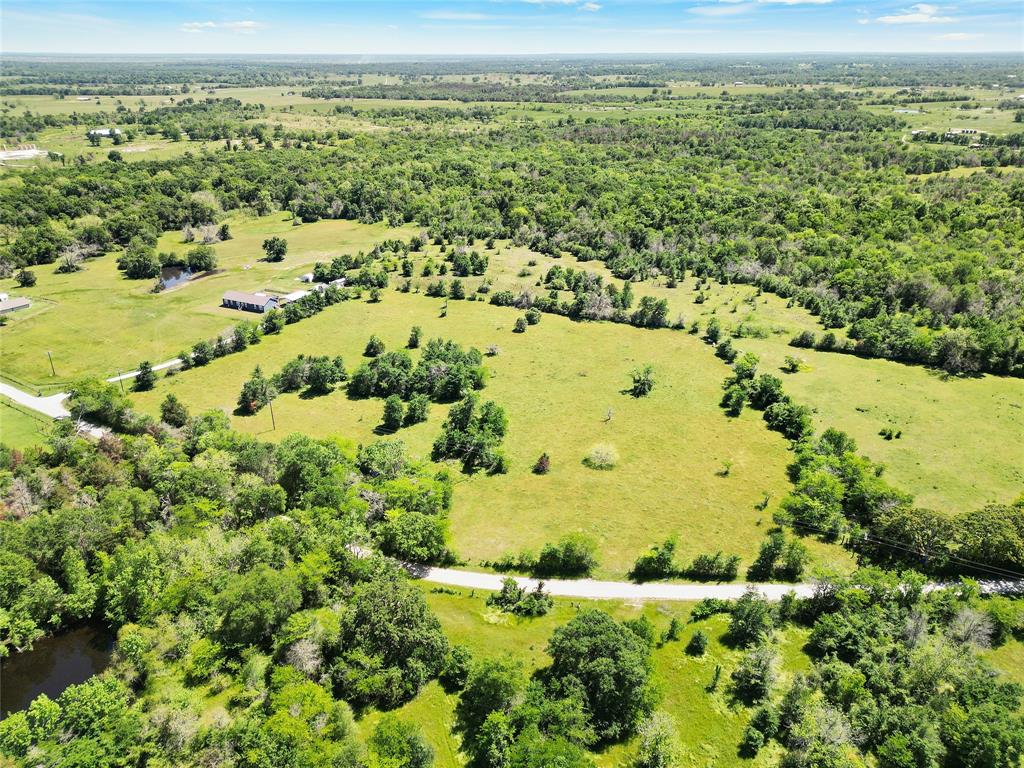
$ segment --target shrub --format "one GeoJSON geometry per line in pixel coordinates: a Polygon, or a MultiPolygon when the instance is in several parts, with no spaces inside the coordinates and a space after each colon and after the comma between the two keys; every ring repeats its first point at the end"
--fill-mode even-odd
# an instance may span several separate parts
{"type": "Polygon", "coordinates": [[[714,615],[724,613],[730,613],[732,609],[732,604],[727,600],[716,598],[706,598],[699,601],[692,610],[690,616],[690,621],[700,621],[708,618],[714,615]]]}
{"type": "Polygon", "coordinates": [[[376,357],[382,354],[385,350],[385,346],[383,341],[375,335],[372,335],[368,341],[364,349],[364,356],[369,357],[376,357]]]}
{"type": "Polygon", "coordinates": [[[596,555],[597,549],[596,542],[583,534],[575,533],[566,535],[556,544],[546,544],[542,549],[533,570],[536,575],[541,577],[564,576],[576,577],[589,575],[598,564],[596,555]]]}
{"type": "Polygon", "coordinates": [[[696,556],[685,572],[688,577],[700,581],[733,581],[737,576],[740,557],[736,555],[725,555],[720,551],[713,554],[703,553],[696,556]]]}
{"type": "Polygon", "coordinates": [[[407,406],[404,421],[406,425],[410,425],[426,421],[429,413],[430,401],[428,396],[421,393],[413,396],[410,400],[407,406]]]}
{"type": "Polygon", "coordinates": [[[19,287],[26,288],[34,287],[36,285],[37,279],[34,272],[26,269],[22,269],[15,275],[15,279],[19,287]]]}
{"type": "Polygon", "coordinates": [[[763,644],[750,651],[743,657],[731,676],[737,696],[744,701],[751,702],[761,701],[767,697],[776,680],[777,653],[771,645],[763,644]]]}
{"type": "Polygon", "coordinates": [[[526,310],[525,316],[526,322],[530,325],[535,325],[539,324],[542,316],[540,311],[534,308],[526,310]]]}
{"type": "Polygon", "coordinates": [[[709,639],[706,633],[702,630],[696,630],[687,644],[686,649],[686,653],[692,656],[701,656],[705,653],[709,643],[709,639]]]}
{"type": "Polygon", "coordinates": [[[584,465],[592,469],[599,470],[610,470],[614,468],[619,460],[619,456],[617,451],[612,445],[603,443],[594,445],[583,460],[584,465]]]}
{"type": "Polygon", "coordinates": [[[396,431],[402,426],[404,415],[404,408],[401,398],[397,395],[391,395],[385,401],[383,410],[382,423],[383,427],[390,431],[396,431]]]}
{"type": "Polygon", "coordinates": [[[449,693],[460,690],[464,687],[469,674],[472,657],[470,650],[466,646],[454,645],[450,649],[444,660],[439,676],[439,681],[449,693]]]}
{"type": "Polygon", "coordinates": [[[550,460],[549,456],[546,452],[541,454],[534,465],[533,470],[534,474],[543,475],[548,473],[550,468],[550,460]]]}
{"type": "Polygon", "coordinates": [[[674,554],[676,546],[675,537],[667,539],[662,545],[655,545],[651,547],[650,551],[640,556],[636,561],[629,574],[630,578],[639,581],[668,578],[675,575],[677,569],[674,560],[674,554]]]}
{"type": "Polygon", "coordinates": [[[653,374],[653,369],[651,365],[645,365],[644,367],[633,371],[631,375],[632,381],[632,385],[630,389],[630,393],[633,397],[638,398],[646,396],[652,391],[655,381],[653,374]]]}
{"type": "Polygon", "coordinates": [[[810,348],[814,347],[816,338],[814,332],[807,330],[805,330],[796,335],[790,342],[790,346],[801,348],[810,348]]]}
{"type": "Polygon", "coordinates": [[[168,394],[160,405],[161,413],[161,419],[172,427],[184,427],[189,417],[188,408],[172,393],[168,394]]]}
{"type": "Polygon", "coordinates": [[[513,331],[516,333],[524,333],[527,329],[527,322],[525,317],[520,317],[516,319],[513,331]]]}
{"type": "Polygon", "coordinates": [[[553,601],[549,595],[543,591],[543,581],[539,582],[533,591],[528,592],[511,577],[502,580],[502,587],[500,591],[492,594],[487,598],[487,605],[496,607],[504,611],[527,617],[543,616],[553,607],[553,601]]]}

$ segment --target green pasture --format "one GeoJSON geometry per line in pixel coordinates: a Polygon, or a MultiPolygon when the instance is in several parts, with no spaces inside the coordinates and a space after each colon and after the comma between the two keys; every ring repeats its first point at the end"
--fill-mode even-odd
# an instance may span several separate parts
{"type": "Polygon", "coordinates": [[[13,448],[23,449],[35,445],[42,444],[44,440],[44,432],[50,421],[46,418],[10,401],[6,398],[0,396],[0,444],[13,448]]]}
{"type": "MultiPolygon", "coordinates": [[[[289,292],[301,287],[296,278],[314,264],[345,252],[371,249],[376,242],[387,237],[410,237],[413,228],[389,229],[383,224],[366,225],[337,219],[311,225],[293,226],[289,214],[277,213],[257,219],[237,215],[227,219],[235,239],[215,245],[219,260],[218,271],[157,294],[151,292],[155,280],[128,280],[117,269],[115,253],[87,261],[82,272],[56,275],[54,265],[36,266],[37,286],[24,291],[11,279],[0,280],[0,290],[30,297],[35,305],[29,310],[11,316],[9,324],[0,331],[0,368],[5,376],[36,385],[68,381],[84,375],[109,376],[132,369],[144,358],[154,363],[168,359],[203,337],[212,337],[239,322],[238,313],[220,307],[222,294],[228,290],[289,292]],[[262,262],[261,241],[272,235],[284,236],[289,242],[289,254],[281,264],[262,262]],[[46,354],[50,349],[57,374],[53,377],[46,354]]],[[[183,242],[180,232],[162,235],[157,250],[185,253],[193,246],[183,242]]]]}
{"type": "MultiPolygon", "coordinates": [[[[571,531],[583,531],[598,540],[602,559],[600,575],[621,577],[648,545],[678,532],[683,557],[720,549],[738,554],[749,564],[771,520],[770,512],[754,508],[767,497],[773,506],[789,488],[784,469],[790,458],[784,440],[765,429],[755,413],[731,421],[718,408],[721,381],[729,371],[697,339],[681,331],[648,331],[608,323],[579,323],[549,315],[523,335],[511,332],[517,311],[469,301],[449,301],[446,317],[440,316],[444,300],[387,290],[380,304],[359,300],[336,305],[243,352],[161,380],[154,391],[134,396],[140,408],[155,415],[165,394],[172,391],[195,411],[217,408],[232,412],[243,382],[258,363],[270,374],[299,353],[342,355],[350,371],[358,365],[368,336],[376,333],[391,350],[404,346],[412,325],[422,326],[425,337],[443,337],[484,350],[496,344],[501,353],[486,360],[491,375],[483,394],[506,408],[510,424],[505,444],[512,465],[507,475],[462,477],[457,485],[451,528],[454,549],[472,565],[524,547],[534,549],[571,531]],[[636,400],[623,392],[635,367],[652,363],[658,383],[651,397],[636,400]],[[620,454],[619,466],[603,473],[584,467],[581,459],[597,443],[612,443],[620,454]],[[551,473],[539,477],[530,470],[543,451],[551,455],[551,473]]],[[[275,432],[269,408],[252,417],[233,416],[234,427],[272,440],[296,431],[318,436],[338,434],[363,442],[379,438],[382,400],[351,400],[340,390],[319,398],[285,393],[274,402],[275,432]]],[[[398,432],[413,455],[428,455],[447,408],[434,404],[429,421],[398,432]]],[[[820,563],[847,563],[847,557],[837,547],[813,546],[820,563]]]]}
{"type": "MultiPolygon", "coordinates": [[[[735,338],[736,349],[755,352],[762,360],[761,369],[782,377],[787,392],[813,409],[817,429],[835,426],[854,436],[862,453],[884,464],[890,481],[914,494],[919,505],[955,513],[973,509],[991,501],[1007,502],[1024,490],[1024,379],[995,376],[951,378],[924,367],[791,347],[788,342],[802,329],[824,333],[816,319],[800,307],[787,307],[784,300],[746,285],[712,283],[698,292],[692,276],[670,289],[663,279],[633,284],[636,296],[651,295],[668,300],[672,321],[681,314],[689,327],[696,320],[702,332],[713,315],[727,332],[736,332],[741,326],[764,338],[735,338]],[[785,374],[780,371],[787,355],[806,362],[797,374],[785,374]],[[886,440],[879,432],[888,427],[903,431],[900,439],[886,440]]],[[[500,257],[493,258],[495,286],[512,290],[547,291],[536,283],[557,260],[508,247],[500,257]]],[[[565,257],[556,263],[592,271],[614,280],[601,262],[578,263],[565,257]]]]}
{"type": "Polygon", "coordinates": [[[878,115],[893,115],[906,123],[909,128],[930,131],[944,131],[957,128],[974,129],[988,133],[1003,134],[1024,130],[1024,126],[1014,122],[1015,110],[999,110],[995,105],[1004,97],[994,93],[978,102],[970,102],[971,109],[960,109],[961,102],[934,102],[911,104],[887,105],[870,105],[865,108],[878,115]],[[903,109],[917,110],[917,113],[904,113],[896,111],[903,109]]]}

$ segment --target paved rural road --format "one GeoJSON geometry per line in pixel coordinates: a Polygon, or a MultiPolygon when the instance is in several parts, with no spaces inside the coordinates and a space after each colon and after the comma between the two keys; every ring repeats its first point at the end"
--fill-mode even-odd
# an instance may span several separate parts
{"type": "MultiPolygon", "coordinates": [[[[694,601],[707,598],[738,599],[752,586],[768,600],[780,600],[786,593],[793,592],[800,597],[810,597],[818,586],[814,583],[729,583],[725,584],[643,583],[592,580],[588,579],[570,580],[553,579],[543,581],[545,591],[555,596],[585,599],[612,599],[628,601],[694,601]]],[[[500,589],[504,575],[424,566],[407,563],[400,563],[415,579],[450,586],[495,591],[500,589]]],[[[985,593],[1024,594],[1024,580],[1007,579],[976,582],[980,591],[985,593]]],[[[524,588],[533,589],[540,580],[523,577],[514,577],[517,583],[524,588]]],[[[953,583],[931,582],[924,586],[925,592],[945,588],[953,583]]],[[[355,551],[363,557],[370,551],[358,546],[355,551]]]]}
{"type": "MultiPolygon", "coordinates": [[[[152,367],[152,371],[158,371],[180,364],[181,362],[180,358],[175,358],[153,366],[152,367]]],[[[138,375],[139,371],[138,370],[134,370],[107,379],[108,382],[116,382],[133,378],[138,375]]]]}
{"type": "MultiPolygon", "coordinates": [[[[587,599],[645,600],[668,601],[693,601],[706,598],[739,599],[750,585],[743,583],[705,584],[640,583],[590,580],[591,579],[569,580],[553,579],[544,581],[544,590],[554,596],[587,599]]],[[[424,581],[452,586],[493,591],[499,590],[505,575],[403,564],[411,575],[424,581]]],[[[786,584],[766,583],[752,585],[769,600],[777,600],[790,591],[802,597],[810,596],[816,586],[812,584],[786,584]]],[[[523,577],[513,577],[523,588],[533,589],[539,580],[523,577]]]]}
{"type": "Polygon", "coordinates": [[[43,414],[51,418],[64,418],[71,415],[63,405],[63,400],[67,397],[67,393],[59,393],[45,397],[31,395],[17,388],[0,381],[0,394],[25,407],[43,414]]]}
{"type": "MultiPolygon", "coordinates": [[[[44,397],[30,394],[9,384],[0,381],[0,394],[7,397],[18,404],[54,419],[68,418],[71,414],[63,404],[69,393],[58,393],[44,397]]],[[[95,437],[100,437],[106,430],[101,427],[83,422],[83,430],[95,437]]],[[[162,370],[180,364],[180,358],[175,358],[153,366],[154,371],[162,370]]],[[[139,374],[137,370],[108,378],[107,382],[116,382],[133,378],[139,374]]]]}

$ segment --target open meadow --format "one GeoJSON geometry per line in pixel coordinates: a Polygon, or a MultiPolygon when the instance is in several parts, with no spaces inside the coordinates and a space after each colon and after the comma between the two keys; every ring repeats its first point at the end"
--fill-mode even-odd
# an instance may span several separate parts
{"type": "MultiPolygon", "coordinates": [[[[160,381],[153,391],[132,396],[142,409],[153,414],[168,392],[173,392],[194,411],[216,408],[231,412],[243,383],[258,363],[268,375],[299,353],[341,355],[350,371],[358,365],[368,337],[375,333],[390,350],[403,347],[413,325],[421,326],[425,338],[441,337],[483,350],[495,344],[501,352],[484,360],[491,375],[481,395],[505,407],[511,424],[504,444],[512,465],[507,475],[465,477],[457,482],[451,526],[453,549],[473,564],[524,548],[535,550],[569,532],[580,531],[597,538],[602,552],[600,574],[622,576],[647,546],[677,532],[683,556],[718,550],[739,554],[749,564],[772,518],[754,507],[766,499],[776,503],[787,490],[785,441],[765,429],[755,413],[730,421],[718,408],[720,382],[728,370],[696,338],[675,330],[648,331],[619,325],[579,323],[549,315],[525,334],[513,333],[514,312],[477,302],[449,301],[446,317],[440,317],[444,300],[388,290],[380,303],[349,300],[240,352],[160,381]],[[653,364],[658,382],[651,396],[637,400],[625,393],[633,368],[653,364]],[[581,464],[589,449],[600,443],[611,443],[619,453],[620,463],[611,471],[595,471],[581,464]],[[533,464],[544,451],[551,455],[551,472],[543,477],[532,473],[533,464]]],[[[381,399],[351,400],[341,388],[323,398],[284,393],[273,402],[277,431],[272,433],[270,409],[231,419],[236,428],[272,440],[296,431],[317,436],[336,434],[364,443],[380,437],[381,399]]],[[[397,432],[414,455],[428,455],[447,409],[434,405],[429,421],[397,432]]],[[[838,548],[816,548],[820,561],[848,561],[838,548]]]]}
{"type": "MultiPolygon", "coordinates": [[[[667,300],[672,322],[682,316],[688,327],[696,323],[702,333],[713,316],[726,332],[733,334],[736,349],[757,353],[762,369],[782,377],[786,391],[812,409],[817,430],[835,426],[853,436],[861,452],[884,465],[889,479],[914,494],[920,505],[951,513],[968,511],[990,502],[1004,503],[1020,495],[1024,480],[1024,379],[996,376],[952,377],[926,367],[789,346],[790,340],[801,331],[823,332],[820,323],[807,311],[749,285],[707,282],[698,290],[696,278],[689,277],[670,289],[664,279],[633,283],[634,294],[667,300]],[[783,373],[783,364],[790,355],[803,363],[797,373],[783,373]],[[900,439],[887,439],[880,433],[888,427],[900,432],[900,439]]],[[[615,280],[601,262],[579,262],[571,258],[553,259],[521,249],[506,248],[501,256],[492,257],[494,288],[541,293],[547,290],[536,284],[554,264],[592,271],[606,280],[615,280]]]]}

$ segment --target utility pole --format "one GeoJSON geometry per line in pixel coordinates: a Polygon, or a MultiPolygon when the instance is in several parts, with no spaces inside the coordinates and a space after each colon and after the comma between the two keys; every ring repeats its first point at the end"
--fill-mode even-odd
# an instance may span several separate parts
{"type": "Polygon", "coordinates": [[[120,370],[118,368],[118,382],[120,386],[122,394],[123,395],[125,394],[123,380],[122,375],[120,370]]]}
{"type": "Polygon", "coordinates": [[[268,403],[272,420],[272,430],[276,431],[276,420],[274,415],[273,404],[272,406],[273,399],[269,399],[268,403]]]}
{"type": "Polygon", "coordinates": [[[51,372],[53,377],[55,377],[56,376],[54,367],[52,359],[51,353],[48,349],[47,351],[47,355],[51,368],[51,372]]]}

